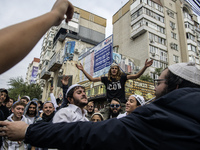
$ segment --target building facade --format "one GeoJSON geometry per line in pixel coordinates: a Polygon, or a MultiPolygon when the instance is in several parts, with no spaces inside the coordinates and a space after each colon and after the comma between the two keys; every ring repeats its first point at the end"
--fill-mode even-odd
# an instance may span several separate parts
{"type": "Polygon", "coordinates": [[[27,71],[25,81],[29,84],[33,84],[37,83],[37,79],[38,69],[40,61],[40,59],[38,58],[34,58],[33,60],[29,65],[27,69],[27,71]]]}
{"type": "Polygon", "coordinates": [[[199,68],[200,62],[200,58],[199,60],[200,52],[200,29],[197,17],[192,11],[191,6],[187,2],[180,0],[130,0],[121,8],[113,15],[113,35],[114,47],[116,47],[116,51],[120,54],[136,59],[140,61],[139,67],[141,68],[144,64],[145,59],[153,59],[154,61],[152,66],[147,71],[152,78],[158,78],[158,75],[154,74],[156,68],[164,68],[172,64],[182,62],[186,62],[190,61],[196,63],[199,68]]]}
{"type": "Polygon", "coordinates": [[[54,88],[54,94],[57,99],[57,97],[62,98],[63,96],[61,85],[61,79],[63,75],[67,75],[71,77],[69,83],[69,85],[77,83],[78,79],[77,75],[78,71],[75,65],[78,63],[78,55],[83,51],[85,51],[95,46],[105,38],[106,19],[84,10],[77,7],[76,6],[72,20],[68,23],[63,22],[57,27],[52,27],[44,36],[42,48],[40,57],[41,61],[39,67],[39,72],[37,77],[39,82],[43,89],[42,98],[43,101],[49,100],[50,88],[52,85],[54,88]]]}

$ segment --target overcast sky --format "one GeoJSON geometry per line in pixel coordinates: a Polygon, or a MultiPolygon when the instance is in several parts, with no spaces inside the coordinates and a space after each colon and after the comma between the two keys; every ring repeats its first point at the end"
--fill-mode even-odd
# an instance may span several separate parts
{"type": "MultiPolygon", "coordinates": [[[[56,0],[0,0],[0,29],[1,29],[8,26],[33,18],[43,14],[49,12],[55,1],[56,0]]],[[[75,6],[93,13],[106,19],[107,19],[106,37],[110,36],[112,33],[112,17],[122,6],[128,2],[128,0],[103,0],[99,1],[95,0],[70,0],[71,3],[75,6]]],[[[7,82],[8,82],[10,78],[21,76],[25,79],[25,77],[28,65],[33,59],[35,57],[39,58],[41,50],[42,41],[41,39],[38,43],[30,53],[20,62],[12,68],[6,72],[0,75],[0,88],[8,88],[7,82]]],[[[20,39],[20,34],[19,37],[20,39]]]]}

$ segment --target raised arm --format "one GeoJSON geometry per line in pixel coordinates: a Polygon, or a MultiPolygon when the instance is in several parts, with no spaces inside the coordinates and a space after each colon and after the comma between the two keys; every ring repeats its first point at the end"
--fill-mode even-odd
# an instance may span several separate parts
{"type": "Polygon", "coordinates": [[[136,74],[131,75],[127,75],[127,79],[136,79],[140,77],[148,67],[149,67],[153,64],[153,60],[148,61],[148,59],[146,59],[144,67],[136,74]]]}
{"type": "Polygon", "coordinates": [[[73,5],[67,0],[57,0],[52,9],[50,12],[36,18],[17,24],[8,27],[0,30],[0,74],[4,72],[9,69],[24,58],[32,49],[40,39],[50,27],[59,25],[62,21],[64,19],[64,15],[66,15],[67,16],[66,21],[67,22],[71,20],[73,15],[74,9],[73,5]]]}
{"type": "Polygon", "coordinates": [[[55,110],[58,106],[57,101],[56,103],[56,99],[53,93],[53,89],[55,88],[51,87],[50,90],[50,97],[51,101],[53,104],[55,108],[55,110]]]}
{"type": "Polygon", "coordinates": [[[96,82],[101,81],[101,78],[100,77],[94,78],[89,74],[85,71],[81,63],[79,64],[81,65],[76,64],[76,67],[83,72],[86,77],[91,81],[96,82]]]}
{"type": "Polygon", "coordinates": [[[70,77],[65,75],[64,74],[62,80],[61,78],[63,93],[63,101],[60,108],[66,107],[68,104],[69,103],[66,97],[67,96],[65,96],[69,86],[68,85],[68,84],[70,77]]]}

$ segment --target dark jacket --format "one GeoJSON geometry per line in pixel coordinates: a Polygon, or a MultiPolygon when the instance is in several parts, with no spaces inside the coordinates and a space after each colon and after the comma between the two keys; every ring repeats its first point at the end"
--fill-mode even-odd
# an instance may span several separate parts
{"type": "Polygon", "coordinates": [[[67,107],[67,106],[69,102],[66,97],[66,93],[69,87],[67,86],[69,85],[62,85],[63,93],[63,101],[60,107],[61,108],[67,107]]]}
{"type": "Polygon", "coordinates": [[[111,119],[104,121],[95,123],[91,122],[58,123],[56,124],[43,123],[31,125],[28,128],[25,137],[25,141],[33,145],[43,147],[47,146],[54,148],[79,150],[82,149],[88,150],[92,149],[99,150],[105,149],[126,150],[150,150],[148,149],[157,150],[200,150],[200,113],[199,109],[200,103],[200,89],[190,88],[184,88],[173,91],[166,95],[147,105],[139,107],[128,116],[118,119],[111,119]]]}

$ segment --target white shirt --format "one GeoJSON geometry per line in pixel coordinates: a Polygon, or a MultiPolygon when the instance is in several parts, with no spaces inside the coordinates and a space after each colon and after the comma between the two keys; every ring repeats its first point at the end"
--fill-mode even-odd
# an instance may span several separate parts
{"type": "Polygon", "coordinates": [[[53,121],[51,122],[55,123],[62,122],[66,122],[70,123],[68,122],[84,121],[90,121],[85,117],[86,111],[85,109],[83,114],[82,111],[78,106],[77,106],[73,104],[69,104],[69,106],[61,109],[57,112],[56,113],[53,118],[53,121]]]}
{"type": "Polygon", "coordinates": [[[33,124],[35,120],[35,117],[30,117],[27,115],[24,116],[29,119],[31,122],[30,124],[33,124]]]}
{"type": "Polygon", "coordinates": [[[50,93],[50,97],[51,101],[53,104],[56,110],[57,110],[57,107],[59,107],[56,101],[56,99],[53,93],[50,93]]]}
{"type": "Polygon", "coordinates": [[[118,119],[126,116],[127,114],[127,112],[126,112],[122,114],[119,114],[117,117],[117,119],[118,119]]]}

